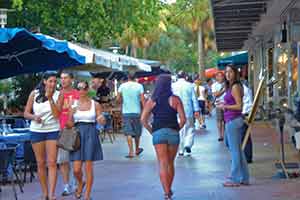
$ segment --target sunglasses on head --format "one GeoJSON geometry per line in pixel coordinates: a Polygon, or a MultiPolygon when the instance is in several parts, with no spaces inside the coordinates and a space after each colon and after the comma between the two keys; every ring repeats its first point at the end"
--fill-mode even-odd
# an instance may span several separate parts
{"type": "Polygon", "coordinates": [[[88,88],[88,86],[86,85],[81,85],[81,84],[77,86],[77,89],[80,90],[87,90],[88,88]]]}

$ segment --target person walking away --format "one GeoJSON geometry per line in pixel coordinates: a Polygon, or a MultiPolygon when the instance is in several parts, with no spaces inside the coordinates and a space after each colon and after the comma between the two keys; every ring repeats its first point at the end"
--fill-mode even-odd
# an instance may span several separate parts
{"type": "Polygon", "coordinates": [[[206,89],[201,83],[200,77],[198,76],[195,80],[194,84],[195,86],[194,88],[198,102],[200,110],[200,114],[199,119],[200,128],[206,128],[205,122],[206,102],[206,89]]]}
{"type": "Polygon", "coordinates": [[[75,126],[79,130],[80,138],[80,148],[76,151],[72,151],[70,154],[70,160],[73,161],[74,175],[77,180],[77,188],[75,192],[75,196],[77,199],[81,199],[83,189],[86,184],[86,188],[84,196],[85,200],[91,200],[91,193],[93,182],[94,175],[93,174],[93,163],[96,161],[103,160],[103,154],[101,144],[98,136],[98,132],[96,128],[96,123],[105,124],[105,119],[102,114],[102,109],[100,104],[88,97],[89,86],[86,81],[80,81],[77,86],[79,93],[78,105],[73,109],[69,107],[69,116],[67,124],[68,128],[75,126]],[[85,173],[86,181],[83,181],[82,175],[83,177],[82,168],[83,164],[85,164],[85,173]]]}
{"type": "Polygon", "coordinates": [[[156,153],[159,165],[159,170],[160,178],[163,189],[165,193],[165,199],[168,200],[172,198],[173,193],[172,189],[172,185],[175,173],[174,162],[177,153],[179,142],[180,142],[179,131],[184,125],[186,121],[184,110],[182,103],[179,97],[173,95],[171,87],[171,75],[160,75],[156,82],[154,91],[151,98],[147,102],[141,116],[141,121],[144,126],[149,132],[153,136],[152,141],[155,148],[156,153]],[[149,125],[149,119],[151,114],[153,114],[153,123],[149,125]],[[180,123],[178,123],[177,116],[179,114],[180,123]]]}
{"type": "MultiPolygon", "coordinates": [[[[220,71],[216,73],[216,81],[212,86],[212,91],[215,98],[216,105],[218,103],[223,103],[224,99],[225,89],[224,80],[224,76],[223,72],[220,71]]],[[[216,116],[217,124],[219,135],[218,141],[220,142],[224,140],[224,111],[221,109],[217,107],[216,110],[216,116]]]]}
{"type": "MultiPolygon", "coordinates": [[[[250,113],[252,108],[253,102],[253,98],[251,89],[248,86],[248,84],[246,80],[245,80],[242,82],[244,95],[243,98],[243,109],[242,113],[245,120],[246,119],[250,113]]],[[[253,161],[253,146],[251,136],[251,134],[250,134],[244,150],[245,155],[248,163],[252,163],[253,161]]],[[[244,123],[242,135],[242,143],[246,134],[247,128],[248,130],[248,125],[245,123],[244,123]]]]}
{"type": "MultiPolygon", "coordinates": [[[[74,77],[72,73],[65,71],[63,71],[60,76],[61,80],[62,90],[60,91],[63,99],[62,104],[63,105],[59,105],[61,110],[59,121],[60,123],[60,130],[64,129],[68,120],[68,118],[69,108],[76,105],[78,101],[79,97],[79,94],[77,90],[72,87],[72,82],[74,81],[74,77]]],[[[63,196],[67,196],[71,194],[75,186],[75,180],[73,176],[72,170],[70,170],[71,165],[70,162],[70,152],[65,150],[61,148],[58,148],[57,163],[61,172],[63,178],[64,188],[62,195],[63,196]]]]}
{"type": "Polygon", "coordinates": [[[31,93],[27,101],[24,113],[24,117],[31,120],[30,126],[31,138],[32,145],[35,156],[37,162],[39,182],[40,182],[42,189],[43,195],[42,199],[47,200],[56,200],[55,191],[57,176],[57,168],[56,164],[57,156],[57,140],[60,128],[59,125],[59,117],[60,113],[58,105],[62,99],[59,95],[59,91],[56,91],[56,87],[57,81],[55,73],[45,72],[39,85],[31,93]]]}
{"type": "Polygon", "coordinates": [[[180,131],[180,136],[179,155],[183,157],[185,151],[188,155],[191,153],[192,145],[193,147],[195,133],[194,128],[194,117],[197,118],[199,117],[199,106],[196,97],[193,84],[185,80],[186,76],[187,77],[185,72],[181,71],[178,74],[178,81],[172,84],[172,90],[174,94],[175,95],[179,97],[183,104],[184,109],[186,118],[186,122],[184,126],[180,131]]]}
{"type": "Polygon", "coordinates": [[[117,101],[122,103],[123,127],[123,131],[127,139],[129,151],[128,155],[124,156],[127,158],[134,158],[133,143],[133,138],[135,142],[135,155],[138,156],[143,152],[143,148],[140,148],[140,139],[142,132],[142,126],[140,120],[140,116],[145,99],[144,96],[144,90],[142,85],[138,83],[134,80],[134,75],[129,73],[127,82],[121,84],[118,90],[117,101]]]}
{"type": "Polygon", "coordinates": [[[207,101],[206,106],[207,104],[206,109],[207,107],[209,117],[213,116],[212,115],[211,113],[212,113],[214,98],[212,90],[212,86],[213,82],[211,78],[209,78],[206,80],[206,84],[205,86],[207,93],[207,101]]]}
{"type": "Polygon", "coordinates": [[[224,103],[217,104],[217,107],[224,110],[225,128],[225,132],[226,142],[228,145],[231,158],[231,172],[229,180],[222,185],[225,187],[237,187],[243,185],[249,185],[249,174],[248,165],[245,156],[244,152],[242,151],[241,144],[242,138],[241,140],[243,130],[242,128],[244,123],[242,114],[243,102],[243,89],[242,85],[239,80],[239,74],[238,70],[231,65],[227,65],[225,74],[226,78],[226,92],[224,98],[224,103]]]}

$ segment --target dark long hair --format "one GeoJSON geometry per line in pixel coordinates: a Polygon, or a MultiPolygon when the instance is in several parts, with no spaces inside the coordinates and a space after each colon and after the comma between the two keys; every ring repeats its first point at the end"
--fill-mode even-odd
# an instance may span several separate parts
{"type": "Polygon", "coordinates": [[[43,75],[42,79],[35,89],[38,91],[38,96],[37,96],[35,101],[38,103],[42,103],[48,100],[48,99],[45,95],[46,91],[45,90],[45,86],[44,81],[49,79],[51,77],[57,77],[57,74],[54,72],[45,72],[43,75]]]}
{"type": "Polygon", "coordinates": [[[168,74],[161,74],[157,79],[155,83],[155,87],[151,98],[153,101],[158,101],[163,98],[168,98],[173,95],[172,89],[171,86],[171,76],[168,74]]]}
{"type": "MultiPolygon", "coordinates": [[[[226,90],[231,89],[233,85],[238,84],[241,86],[242,86],[241,82],[240,81],[240,77],[238,69],[231,64],[227,65],[225,69],[228,67],[232,69],[235,75],[235,79],[233,83],[232,84],[231,86],[229,80],[228,81],[225,74],[225,84],[226,90]]],[[[226,72],[225,73],[226,75],[226,72]]]]}

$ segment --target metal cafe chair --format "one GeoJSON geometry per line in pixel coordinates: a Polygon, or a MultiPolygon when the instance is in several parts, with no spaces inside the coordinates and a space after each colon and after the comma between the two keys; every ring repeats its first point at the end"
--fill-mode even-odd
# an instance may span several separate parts
{"type": "Polygon", "coordinates": [[[24,177],[24,183],[26,182],[27,172],[27,171],[29,167],[30,177],[30,182],[32,182],[32,180],[35,176],[34,177],[34,173],[37,167],[37,165],[34,153],[32,147],[31,142],[29,141],[25,141],[24,144],[24,159],[22,165],[23,163],[24,177]]]}
{"type": "Polygon", "coordinates": [[[112,144],[115,139],[115,138],[113,130],[113,123],[112,116],[110,114],[106,113],[104,115],[106,120],[106,124],[100,129],[100,133],[101,141],[103,142],[105,140],[106,136],[107,134],[112,144]]]}
{"type": "Polygon", "coordinates": [[[15,175],[16,178],[20,188],[20,190],[23,194],[23,190],[22,185],[18,177],[17,172],[15,166],[15,158],[16,146],[14,147],[10,147],[9,143],[7,146],[7,147],[0,149],[0,183],[2,183],[2,184],[10,178],[11,178],[10,182],[12,186],[14,196],[16,200],[18,199],[16,190],[15,185],[15,181],[13,176],[15,175]],[[8,170],[11,166],[13,172],[10,177],[9,173],[8,175],[8,170]],[[7,180],[4,179],[8,178],[7,179],[7,180]]]}

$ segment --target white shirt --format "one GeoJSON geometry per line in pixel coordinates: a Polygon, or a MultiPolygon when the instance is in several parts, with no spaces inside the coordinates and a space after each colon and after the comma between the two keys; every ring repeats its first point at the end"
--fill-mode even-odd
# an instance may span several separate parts
{"type": "MultiPolygon", "coordinates": [[[[59,121],[59,120],[54,117],[52,113],[50,104],[49,100],[39,103],[36,102],[36,98],[38,95],[38,90],[36,90],[35,93],[34,97],[33,110],[34,115],[40,116],[42,120],[42,123],[38,123],[34,120],[31,121],[30,127],[30,131],[35,132],[51,132],[58,131],[60,130],[59,121]]],[[[57,91],[55,91],[53,95],[53,101],[56,102],[57,102],[59,96],[59,92],[57,91]]]]}
{"type": "Polygon", "coordinates": [[[91,100],[91,106],[89,110],[83,111],[76,109],[76,111],[73,116],[75,122],[84,122],[91,123],[96,122],[96,116],[95,101],[93,100],[91,100]]]}
{"type": "MultiPolygon", "coordinates": [[[[221,89],[224,87],[224,83],[215,82],[214,84],[213,82],[212,89],[212,93],[218,92],[222,90],[221,89]]],[[[220,101],[222,102],[224,101],[225,91],[221,96],[217,97],[216,96],[216,101],[220,101]]]]}
{"type": "Polygon", "coordinates": [[[197,86],[198,85],[194,84],[194,88],[196,96],[197,96],[197,95],[199,92],[199,97],[198,95],[197,100],[205,101],[205,92],[206,88],[205,87],[201,85],[197,86]],[[198,89],[198,92],[197,91],[198,89]]]}
{"type": "Polygon", "coordinates": [[[252,108],[253,102],[252,96],[252,92],[250,88],[248,88],[244,83],[243,85],[243,94],[244,92],[243,99],[243,107],[242,114],[249,114],[252,108]]]}
{"type": "Polygon", "coordinates": [[[177,80],[179,81],[172,84],[172,88],[174,95],[177,95],[181,100],[182,101],[186,117],[188,118],[192,118],[194,116],[194,112],[199,111],[199,106],[196,97],[193,84],[188,82],[185,79],[181,78],[177,80]]]}

